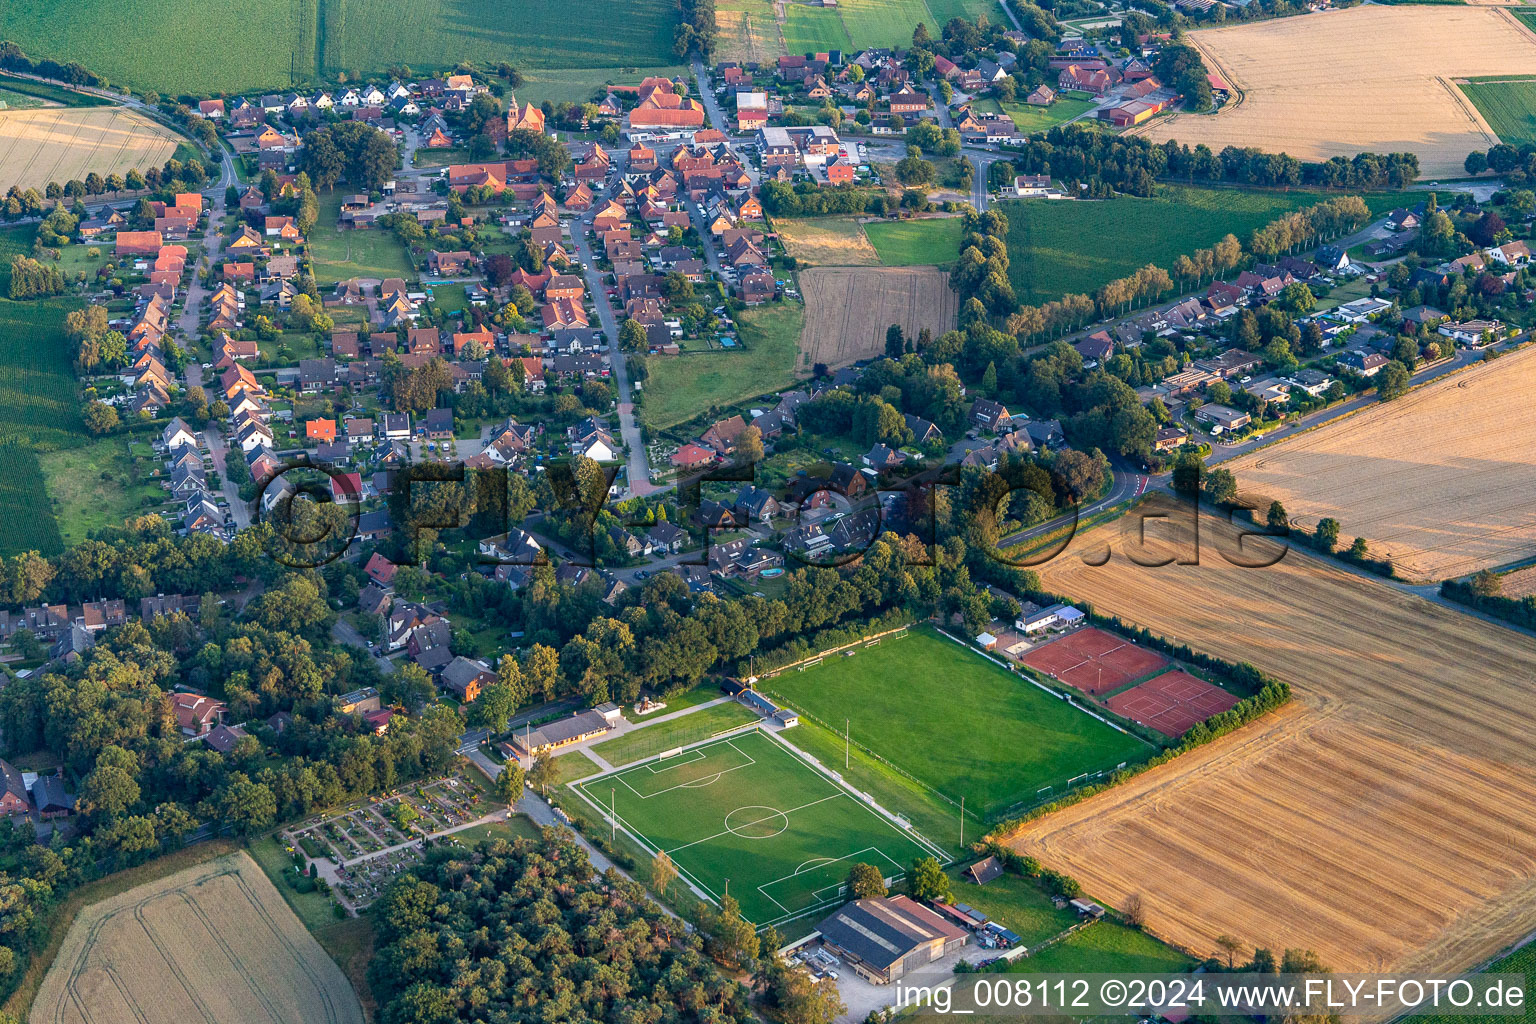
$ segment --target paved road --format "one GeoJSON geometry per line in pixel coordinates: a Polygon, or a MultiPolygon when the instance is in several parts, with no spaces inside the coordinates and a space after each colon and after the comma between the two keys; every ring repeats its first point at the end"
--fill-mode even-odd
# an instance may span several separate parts
{"type": "Polygon", "coordinates": [[[331,631],[332,637],[336,642],[361,649],[370,656],[382,674],[389,675],[395,672],[395,664],[388,659],[373,653],[372,646],[351,623],[338,617],[331,631]]]}
{"type": "MultiPolygon", "coordinates": [[[[247,529],[251,524],[251,515],[249,507],[240,497],[237,486],[229,479],[226,466],[229,455],[224,438],[218,426],[210,421],[203,435],[203,441],[209,452],[214,469],[220,476],[221,490],[227,502],[235,525],[237,529],[247,529]]],[[[243,458],[243,453],[235,452],[232,457],[243,458]]]]}
{"type": "Polygon", "coordinates": [[[997,545],[998,549],[1005,549],[1025,543],[1081,521],[1117,505],[1131,501],[1145,492],[1150,484],[1148,476],[1117,464],[1112,464],[1113,477],[1110,490],[1104,497],[1078,510],[1075,514],[1068,513],[1032,527],[1018,531],[999,540],[997,545]]]}
{"type": "MultiPolygon", "coordinates": [[[[571,223],[571,233],[578,258],[583,265],[587,286],[592,295],[601,326],[609,339],[611,371],[615,385],[621,438],[628,450],[627,475],[630,494],[645,497],[658,489],[652,484],[646,448],[634,411],[632,388],[628,373],[626,355],[618,349],[619,332],[617,316],[607,293],[603,273],[598,270],[588,235],[596,207],[571,223]]],[[[616,154],[609,184],[614,186],[622,175],[622,168],[628,158],[622,154],[616,154]]]]}
{"type": "Polygon", "coordinates": [[[727,135],[731,134],[729,122],[715,95],[712,81],[701,58],[696,54],[693,59],[691,69],[697,81],[701,100],[704,106],[711,126],[727,135]]]}
{"type": "MultiPolygon", "coordinates": [[[[1256,449],[1351,414],[1380,401],[1374,394],[1358,396],[1333,407],[1302,417],[1298,422],[1269,432],[1260,438],[1229,446],[1217,445],[1207,460],[1207,465],[1217,465],[1240,457],[1256,449]]],[[[1413,386],[1425,384],[1457,371],[1482,360],[1482,352],[1459,348],[1451,359],[1420,370],[1412,378],[1413,386]]],[[[1521,335],[1507,344],[1519,344],[1526,335],[1521,335]]]]}

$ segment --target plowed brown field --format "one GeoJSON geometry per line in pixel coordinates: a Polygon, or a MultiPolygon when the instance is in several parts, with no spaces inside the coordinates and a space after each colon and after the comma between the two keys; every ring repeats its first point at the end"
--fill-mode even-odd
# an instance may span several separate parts
{"type": "Polygon", "coordinates": [[[154,1024],[201,1020],[232,1024],[362,1024],[362,1010],[344,975],[290,910],[257,865],[242,852],[191,868],[89,907],[73,923],[29,1013],[30,1024],[101,1024],[132,1021],[154,1024]]]}
{"type": "MultiPolygon", "coordinates": [[[[1270,568],[1237,568],[1221,554],[1239,552],[1234,526],[1202,516],[1199,564],[1149,568],[1127,560],[1128,545],[1114,524],[1091,531],[1041,571],[1047,588],[1222,657],[1250,662],[1293,684],[1297,701],[1285,710],[1107,792],[1033,823],[1012,841],[1017,848],[1079,878],[1089,892],[1114,904],[1139,893],[1152,930],[1179,945],[1210,955],[1223,932],[1254,946],[1312,948],[1336,970],[1451,969],[1475,964],[1529,931],[1536,916],[1536,724],[1531,723],[1531,680],[1536,678],[1536,641],[1292,552],[1270,568]],[[1107,542],[1115,552],[1103,567],[1085,565],[1081,553],[1101,555],[1107,542]]],[[[1143,562],[1191,550],[1187,508],[1162,524],[1148,523],[1143,562]]],[[[1251,562],[1278,552],[1271,541],[1247,540],[1242,548],[1251,562]]],[[[1169,509],[1158,498],[1142,508],[1169,509]]]]}
{"type": "Polygon", "coordinates": [[[886,331],[891,324],[901,324],[908,337],[914,337],[926,326],[937,336],[955,327],[958,310],[957,296],[948,286],[947,273],[931,267],[888,268],[826,267],[803,271],[799,278],[806,305],[805,323],[800,340],[801,351],[809,354],[810,361],[837,368],[884,352],[886,331]]]}
{"type": "Polygon", "coordinates": [[[1507,11],[1492,6],[1370,6],[1193,32],[1188,37],[1203,52],[1207,64],[1241,91],[1241,97],[1214,115],[1186,113],[1155,121],[1142,131],[1159,142],[1170,137],[1191,145],[1203,143],[1218,151],[1228,145],[1251,146],[1311,161],[1366,151],[1416,153],[1423,176],[1459,175],[1467,152],[1495,145],[1499,138],[1450,80],[1459,77],[1531,72],[1536,65],[1536,36],[1507,11]]]}
{"type": "Polygon", "coordinates": [[[1367,538],[1376,557],[1390,557],[1404,577],[1436,581],[1519,560],[1536,552],[1536,509],[1529,498],[1536,490],[1536,409],[1527,398],[1536,386],[1536,349],[1529,349],[1442,379],[1394,402],[1380,404],[1307,434],[1224,465],[1234,473],[1243,496],[1261,509],[1276,498],[1310,530],[1322,516],[1339,519],[1344,544],[1357,535],[1367,538]]]}

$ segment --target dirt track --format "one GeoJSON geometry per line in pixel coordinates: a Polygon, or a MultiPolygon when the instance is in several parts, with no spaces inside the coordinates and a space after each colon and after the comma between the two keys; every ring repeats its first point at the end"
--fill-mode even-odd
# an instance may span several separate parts
{"type": "MultiPolygon", "coordinates": [[[[1477,963],[1527,933],[1536,914],[1536,726],[1530,722],[1530,680],[1536,677],[1536,642],[1292,552],[1272,568],[1237,568],[1219,553],[1237,551],[1234,527],[1204,516],[1199,565],[1150,568],[1129,563],[1117,525],[1095,530],[1041,572],[1047,587],[1219,656],[1249,661],[1294,684],[1294,706],[1093,799],[1034,823],[1014,841],[1017,848],[1077,877],[1089,892],[1114,904],[1140,893],[1153,931],[1197,953],[1215,953],[1215,937],[1226,932],[1253,946],[1314,948],[1335,970],[1450,969],[1477,963]],[[1117,552],[1103,568],[1083,564],[1081,552],[1101,552],[1107,540],[1117,552]]],[[[1149,535],[1188,538],[1186,513],[1183,530],[1149,524],[1149,535]]],[[[1158,542],[1143,555],[1170,555],[1174,546],[1158,542]]],[[[1243,549],[1253,554],[1269,543],[1248,540],[1243,549]]]]}
{"type": "Polygon", "coordinates": [[[930,267],[889,268],[829,267],[802,271],[800,281],[806,304],[805,324],[800,340],[800,350],[809,354],[812,363],[823,363],[834,369],[884,352],[886,331],[891,324],[900,323],[908,336],[914,338],[923,327],[929,328],[935,337],[955,327],[958,305],[957,295],[949,288],[947,273],[930,267]]]}
{"type": "Polygon", "coordinates": [[[1376,557],[1390,557],[1403,576],[1435,582],[1512,562],[1536,552],[1536,510],[1529,497],[1536,492],[1536,409],[1527,398],[1536,384],[1536,347],[1447,377],[1409,394],[1228,464],[1245,499],[1264,509],[1275,498],[1309,530],[1324,516],[1339,520],[1342,544],[1364,535],[1376,557]]]}
{"type": "Polygon", "coordinates": [[[1191,145],[1205,143],[1218,152],[1227,145],[1252,146],[1310,161],[1362,152],[1414,152],[1424,176],[1459,175],[1467,152],[1495,145],[1498,136],[1449,80],[1460,77],[1529,72],[1536,64],[1536,37],[1507,11],[1494,6],[1373,6],[1197,31],[1188,37],[1205,55],[1206,63],[1242,92],[1241,101],[1213,115],[1185,113],[1152,122],[1143,132],[1159,142],[1170,137],[1191,145]]]}

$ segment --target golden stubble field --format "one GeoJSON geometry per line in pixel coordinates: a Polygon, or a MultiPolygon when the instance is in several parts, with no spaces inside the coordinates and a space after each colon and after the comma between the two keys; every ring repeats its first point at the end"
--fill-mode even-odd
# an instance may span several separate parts
{"type": "Polygon", "coordinates": [[[1239,568],[1222,556],[1258,563],[1278,553],[1271,540],[1238,540],[1235,526],[1202,515],[1198,564],[1148,567],[1127,560],[1133,550],[1144,563],[1192,553],[1189,509],[1155,497],[1127,518],[1074,540],[1067,553],[1041,568],[1046,588],[1227,659],[1248,661],[1292,684],[1296,700],[1288,708],[1089,800],[1031,823],[1011,841],[1016,848],[1078,878],[1089,893],[1115,904],[1140,894],[1151,931],[1200,954],[1216,954],[1216,937],[1228,933],[1250,946],[1311,948],[1336,970],[1458,969],[1477,963],[1528,933],[1536,916],[1536,724],[1531,723],[1531,680],[1536,677],[1536,641],[1291,551],[1269,568],[1239,568]],[[1149,509],[1171,517],[1147,523],[1144,545],[1121,533],[1149,509]],[[1108,543],[1114,552],[1102,567],[1084,563],[1100,559],[1108,543]]]}
{"type": "Polygon", "coordinates": [[[13,186],[41,188],[52,180],[62,184],[71,179],[84,179],[89,172],[125,174],[130,169],[142,170],[161,164],[173,154],[179,139],[172,131],[122,106],[72,108],[54,107],[0,112],[0,192],[13,186]]]}
{"type": "Polygon", "coordinates": [[[1203,52],[1207,65],[1241,91],[1241,98],[1214,115],[1182,114],[1154,121],[1143,132],[1157,141],[1173,138],[1191,145],[1205,143],[1218,152],[1227,145],[1252,146],[1310,161],[1365,151],[1416,153],[1424,176],[1459,175],[1467,152],[1497,144],[1497,136],[1450,80],[1459,77],[1531,72],[1536,65],[1536,36],[1505,9],[1488,6],[1369,6],[1193,32],[1187,37],[1203,52]]]}
{"type": "Polygon", "coordinates": [[[804,326],[799,347],[814,362],[837,368],[884,352],[886,331],[891,324],[901,324],[908,337],[915,337],[922,328],[929,328],[935,337],[955,327],[958,310],[957,296],[948,286],[948,273],[929,267],[885,268],[877,267],[821,267],[800,272],[799,279],[806,306],[804,326]]]}
{"type": "Polygon", "coordinates": [[[302,925],[254,861],[241,852],[191,868],[88,907],[71,926],[58,955],[45,978],[29,1017],[30,1024],[96,1024],[135,1021],[139,1024],[170,1024],[199,1019],[227,1024],[363,1024],[362,1008],[343,974],[302,925]]]}
{"type": "Polygon", "coordinates": [[[1536,458],[1536,409],[1528,399],[1536,384],[1536,349],[1529,349],[1445,377],[1393,402],[1374,405],[1361,412],[1272,447],[1223,464],[1234,473],[1243,499],[1263,509],[1275,498],[1309,530],[1323,516],[1340,521],[1342,544],[1363,535],[1376,557],[1390,557],[1402,576],[1430,582],[1460,576],[1536,554],[1536,458]]]}

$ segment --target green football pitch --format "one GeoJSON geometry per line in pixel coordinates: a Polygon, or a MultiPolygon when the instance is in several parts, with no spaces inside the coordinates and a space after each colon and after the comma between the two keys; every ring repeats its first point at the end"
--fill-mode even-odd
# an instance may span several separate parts
{"type": "Polygon", "coordinates": [[[841,735],[847,727],[853,741],[955,802],[965,798],[967,814],[993,817],[1059,795],[1067,786],[1157,753],[1153,746],[1093,716],[926,626],[855,649],[851,656],[829,656],[819,665],[785,671],[762,682],[760,689],[841,735]]]}
{"type": "Polygon", "coordinates": [[[844,789],[760,728],[713,741],[576,784],[574,788],[592,804],[613,811],[619,825],[652,851],[665,850],[683,878],[718,901],[727,892],[739,902],[743,917],[759,926],[780,923],[840,902],[842,886],[854,862],[873,863],[889,879],[903,874],[915,858],[929,855],[945,861],[943,853],[844,789]]]}

